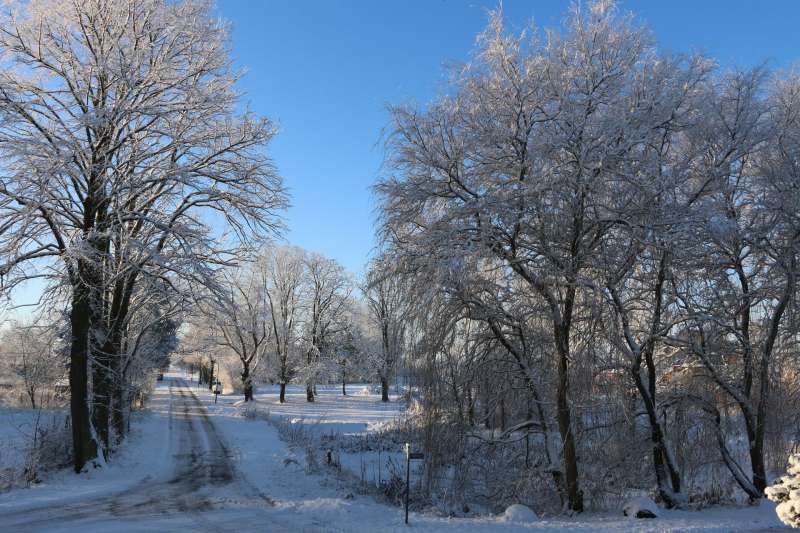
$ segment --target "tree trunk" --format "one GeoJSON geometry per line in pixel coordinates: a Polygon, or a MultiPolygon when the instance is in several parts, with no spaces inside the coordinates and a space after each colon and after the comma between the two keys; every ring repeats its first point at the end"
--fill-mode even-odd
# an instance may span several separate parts
{"type": "Polygon", "coordinates": [[[474,427],[474,421],[475,417],[474,408],[474,403],[472,391],[472,385],[468,384],[466,389],[467,403],[467,418],[469,427],[474,427]]]}
{"type": "Polygon", "coordinates": [[[285,397],[286,383],[282,382],[280,384],[279,403],[285,403],[285,397]]]}
{"type": "Polygon", "coordinates": [[[108,338],[104,351],[108,359],[108,373],[107,377],[108,395],[108,403],[112,426],[116,435],[116,443],[121,442],[125,436],[126,430],[125,418],[127,414],[125,407],[125,391],[127,387],[126,379],[127,373],[121,361],[122,356],[127,350],[127,345],[125,341],[127,320],[135,282],[137,275],[135,273],[115,283],[111,308],[108,338]]]}
{"type": "Polygon", "coordinates": [[[500,400],[500,421],[499,428],[501,432],[505,431],[506,427],[506,415],[505,396],[503,395],[500,400]]]}
{"type": "Polygon", "coordinates": [[[69,374],[70,396],[70,410],[73,444],[73,464],[76,473],[81,472],[87,462],[96,457],[96,445],[91,437],[88,398],[88,355],[89,333],[89,306],[87,290],[83,287],[74,287],[73,292],[73,299],[70,317],[71,329],[70,363],[69,374]]]}
{"type": "Polygon", "coordinates": [[[253,387],[251,378],[250,373],[249,364],[243,361],[243,369],[241,375],[242,382],[243,386],[244,400],[246,402],[253,400],[253,387]]]}
{"type": "Polygon", "coordinates": [[[92,361],[92,391],[93,395],[92,402],[92,421],[104,458],[108,459],[110,447],[109,428],[111,396],[110,359],[104,347],[93,354],[92,361]]]}
{"type": "Polygon", "coordinates": [[[389,402],[389,385],[388,378],[381,376],[381,402],[389,402]]]}
{"type": "Polygon", "coordinates": [[[121,375],[114,389],[114,408],[112,414],[112,421],[114,430],[116,434],[118,443],[124,439],[126,432],[126,422],[128,401],[126,391],[126,383],[121,375]]]}
{"type": "Polygon", "coordinates": [[[306,387],[306,390],[307,402],[313,402],[315,401],[314,388],[313,384],[309,383],[308,383],[306,387]]]}
{"type": "Polygon", "coordinates": [[[344,370],[342,372],[342,392],[343,396],[346,396],[347,395],[346,388],[346,374],[344,370]]]}
{"type": "Polygon", "coordinates": [[[634,381],[642,399],[649,422],[651,433],[652,452],[654,469],[658,491],[667,508],[671,508],[679,505],[680,501],[679,495],[681,488],[680,476],[668,450],[666,441],[662,427],[657,417],[655,401],[650,392],[648,392],[642,380],[639,365],[634,365],[631,369],[634,381]]]}
{"type": "Polygon", "coordinates": [[[555,329],[556,345],[558,353],[557,411],[557,417],[560,435],[563,445],[563,455],[566,489],[569,510],[576,512],[583,512],[583,500],[579,485],[578,469],[576,448],[571,423],[571,412],[568,397],[569,386],[568,373],[569,349],[569,326],[565,324],[559,324],[555,329]]]}
{"type": "Polygon", "coordinates": [[[759,435],[757,429],[753,427],[758,421],[753,422],[746,424],[749,446],[749,454],[752,472],[752,483],[762,496],[767,485],[766,480],[765,467],[763,449],[763,432],[759,435]]]}

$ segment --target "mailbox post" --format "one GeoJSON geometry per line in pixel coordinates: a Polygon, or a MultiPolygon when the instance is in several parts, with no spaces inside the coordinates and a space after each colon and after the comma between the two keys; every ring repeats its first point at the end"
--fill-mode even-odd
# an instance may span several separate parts
{"type": "Polygon", "coordinates": [[[405,504],[405,524],[408,524],[409,506],[410,484],[410,461],[413,459],[424,459],[424,454],[419,452],[413,453],[411,451],[411,443],[405,443],[405,450],[407,466],[406,473],[406,481],[405,504]]]}
{"type": "Polygon", "coordinates": [[[217,379],[214,385],[213,394],[214,394],[215,402],[214,402],[216,405],[218,396],[222,391],[221,386],[221,382],[217,379]]]}

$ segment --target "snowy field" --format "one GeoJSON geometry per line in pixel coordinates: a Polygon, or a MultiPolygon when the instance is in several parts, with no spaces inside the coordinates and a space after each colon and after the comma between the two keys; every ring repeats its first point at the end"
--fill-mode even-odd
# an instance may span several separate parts
{"type": "Polygon", "coordinates": [[[279,387],[275,385],[258,386],[254,398],[259,402],[266,405],[271,415],[314,425],[320,433],[331,432],[350,434],[362,433],[374,429],[382,424],[396,419],[404,411],[404,403],[398,400],[397,395],[390,395],[391,402],[380,402],[380,388],[367,384],[354,384],[347,387],[348,395],[343,397],[340,385],[327,385],[317,386],[317,394],[314,403],[307,403],[305,387],[300,385],[288,385],[286,392],[286,403],[282,404],[278,402],[279,387]]]}
{"type": "MultiPolygon", "coordinates": [[[[29,489],[16,489],[0,495],[0,523],[5,531],[273,531],[316,531],[347,532],[410,531],[665,532],[732,532],[781,530],[772,503],[766,502],[759,508],[724,508],[693,512],[685,511],[665,512],[656,520],[629,519],[616,514],[586,513],[575,518],[560,517],[544,518],[529,524],[510,523],[493,516],[457,519],[412,513],[410,527],[403,525],[402,510],[358,493],[348,481],[322,468],[310,470],[304,452],[283,442],[274,423],[244,416],[239,396],[221,396],[217,405],[209,391],[172,374],[156,390],[148,412],[136,418],[132,436],[111,466],[77,476],[66,470],[29,489]]],[[[354,394],[343,399],[335,388],[319,388],[319,401],[309,406],[300,387],[291,389],[288,404],[278,405],[272,390],[261,388],[257,396],[261,408],[269,408],[271,415],[324,432],[367,433],[401,413],[401,402],[380,403],[378,395],[354,394]]]]}

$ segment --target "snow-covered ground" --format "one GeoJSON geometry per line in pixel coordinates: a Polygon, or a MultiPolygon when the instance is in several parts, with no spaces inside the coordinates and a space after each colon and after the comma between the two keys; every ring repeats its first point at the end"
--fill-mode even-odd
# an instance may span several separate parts
{"type": "MultiPolygon", "coordinates": [[[[156,391],[149,413],[136,420],[133,436],[111,466],[78,476],[65,471],[32,488],[14,490],[0,496],[0,530],[7,531],[306,531],[357,532],[406,531],[401,510],[354,492],[347,481],[326,473],[325,468],[310,474],[302,451],[283,442],[276,427],[264,420],[244,418],[236,396],[222,396],[216,405],[207,389],[201,389],[173,374],[156,391]]],[[[763,531],[780,527],[772,503],[766,502],[759,508],[723,508],[693,512],[685,511],[665,512],[655,520],[628,519],[618,514],[587,513],[574,518],[545,518],[529,524],[507,523],[499,517],[456,519],[411,513],[410,531],[481,531],[712,532],[763,531]]],[[[292,389],[288,404],[277,407],[275,394],[260,389],[258,401],[275,415],[319,428],[324,422],[326,431],[365,432],[398,415],[400,403],[381,404],[377,395],[354,395],[343,400],[332,389],[321,389],[318,403],[307,405],[299,388],[292,389]]]]}
{"type": "MultiPolygon", "coordinates": [[[[91,469],[77,476],[70,468],[47,475],[44,481],[27,489],[19,489],[0,494],[0,531],[6,513],[52,505],[61,505],[85,500],[124,490],[137,483],[156,476],[170,466],[171,460],[168,447],[171,395],[168,387],[158,387],[154,393],[147,411],[135,414],[130,438],[110,464],[102,468],[91,469]]],[[[26,444],[19,439],[25,438],[25,431],[31,422],[23,422],[26,418],[30,420],[35,416],[35,412],[14,411],[0,410],[0,420],[13,420],[22,425],[21,432],[18,425],[13,427],[2,425],[2,433],[10,438],[21,435],[16,444],[26,444]]],[[[4,446],[9,441],[3,441],[4,446]]]]}
{"type": "MultiPolygon", "coordinates": [[[[271,439],[279,438],[276,430],[260,420],[249,420],[252,434],[244,435],[234,421],[240,417],[243,406],[240,395],[221,395],[217,405],[213,405],[213,396],[203,389],[202,393],[212,404],[209,408],[219,416],[218,422],[230,429],[225,433],[244,450],[252,440],[270,440],[280,452],[272,456],[273,461],[264,461],[258,449],[240,452],[243,459],[253,463],[245,471],[256,476],[255,482],[270,479],[273,465],[288,462],[296,474],[286,477],[276,484],[294,495],[294,503],[327,517],[324,531],[369,531],[404,530],[401,509],[377,503],[372,498],[356,496],[351,500],[341,498],[352,493],[352,489],[331,476],[304,475],[304,459],[296,456],[282,444],[271,439]],[[319,499],[315,502],[312,495],[319,492],[319,499]],[[353,522],[348,528],[339,524],[353,522]]],[[[511,524],[503,522],[502,517],[468,518],[443,518],[411,513],[412,530],[427,531],[462,529],[469,531],[497,531],[676,532],[723,532],[788,531],[776,517],[773,504],[766,501],[758,508],[733,508],[725,507],[700,511],[661,511],[661,516],[654,520],[643,520],[624,517],[619,513],[587,513],[575,518],[559,517],[542,519],[533,524],[511,524]]],[[[306,403],[304,386],[287,386],[286,404],[278,403],[278,386],[263,386],[256,389],[257,409],[269,412],[270,419],[281,418],[290,423],[303,425],[307,430],[318,435],[354,435],[379,430],[383,424],[393,420],[402,414],[405,405],[395,395],[388,404],[380,401],[380,394],[373,386],[358,384],[348,386],[348,396],[342,396],[340,386],[318,386],[315,403],[306,403]]],[[[376,461],[382,461],[381,469],[384,473],[386,461],[398,459],[393,455],[368,452],[360,463],[356,454],[341,454],[342,465],[359,478],[360,468],[367,464],[367,477],[370,481],[377,470],[376,461]]],[[[262,488],[271,494],[268,480],[262,488]]]]}
{"type": "MultiPolygon", "coordinates": [[[[279,387],[267,385],[258,387],[255,396],[257,408],[274,420],[282,420],[288,424],[299,425],[306,431],[314,435],[324,448],[325,441],[345,437],[351,437],[352,450],[337,449],[336,461],[354,476],[368,483],[379,483],[386,478],[393,466],[404,462],[403,453],[398,451],[363,449],[353,437],[362,436],[378,431],[386,424],[396,419],[403,414],[406,405],[394,394],[390,395],[391,402],[385,403],[380,401],[380,388],[369,384],[353,384],[347,386],[348,396],[342,395],[341,385],[318,385],[315,402],[307,403],[305,387],[300,385],[288,385],[286,393],[286,403],[282,404],[278,402],[279,387]]],[[[220,400],[229,406],[231,397],[227,396],[220,400]]],[[[240,398],[233,396],[234,405],[241,406],[240,398]]]]}
{"type": "Polygon", "coordinates": [[[275,385],[265,385],[257,387],[255,395],[256,400],[269,405],[271,414],[289,418],[303,419],[321,427],[320,431],[332,430],[337,432],[356,433],[367,431],[382,423],[393,420],[403,413],[404,405],[395,394],[391,394],[389,403],[380,402],[380,388],[367,384],[352,384],[347,387],[347,396],[342,395],[341,385],[318,385],[314,404],[306,402],[306,394],[305,387],[300,385],[287,385],[285,404],[278,403],[279,386],[275,385]]]}

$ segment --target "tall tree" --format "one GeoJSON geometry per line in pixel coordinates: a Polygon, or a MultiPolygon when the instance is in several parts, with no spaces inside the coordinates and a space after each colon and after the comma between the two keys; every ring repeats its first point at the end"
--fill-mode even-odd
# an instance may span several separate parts
{"type": "MultiPolygon", "coordinates": [[[[789,323],[787,311],[796,295],[800,230],[796,214],[799,200],[797,163],[800,102],[797,76],[777,78],[769,90],[767,72],[759,68],[730,74],[719,79],[705,100],[703,124],[692,131],[691,143],[702,148],[703,157],[693,166],[696,198],[681,246],[681,266],[675,277],[677,304],[684,319],[684,327],[676,331],[673,342],[698,359],[714,383],[731,399],[740,412],[747,440],[750,469],[740,466],[717,423],[718,440],[721,456],[740,486],[752,499],[762,498],[767,483],[764,446],[774,366],[778,349],[798,329],[789,323]]],[[[717,421],[723,416],[713,401],[704,401],[704,407],[717,421]]]]}
{"type": "Polygon", "coordinates": [[[266,294],[272,329],[272,338],[276,360],[278,379],[280,387],[279,398],[280,403],[285,403],[286,386],[294,376],[295,371],[291,357],[296,348],[299,334],[297,321],[302,307],[303,263],[303,252],[299,248],[289,247],[279,247],[268,252],[262,259],[269,286],[266,294]]]}
{"type": "Polygon", "coordinates": [[[378,375],[381,385],[381,399],[384,403],[389,401],[389,383],[394,374],[401,356],[405,339],[406,317],[408,307],[403,278],[389,268],[387,263],[383,261],[375,261],[368,273],[363,291],[371,323],[378,333],[379,343],[378,353],[372,358],[372,365],[378,375]]]}
{"type": "Polygon", "coordinates": [[[231,69],[225,24],[211,16],[210,5],[203,1],[127,0],[62,3],[51,0],[35,0],[3,7],[0,25],[0,46],[6,67],[0,77],[0,156],[3,162],[0,183],[0,266],[6,291],[31,276],[48,276],[54,264],[71,289],[70,393],[75,471],[96,455],[95,433],[107,452],[112,379],[123,337],[120,333],[137,282],[141,276],[163,268],[199,281],[214,265],[229,261],[234,252],[204,220],[213,211],[242,239],[256,230],[277,230],[276,212],[286,204],[281,182],[262,150],[276,132],[269,120],[235,112],[240,98],[234,87],[238,74],[231,69]],[[89,364],[95,402],[89,397],[89,364]]]}
{"type": "Polygon", "coordinates": [[[217,341],[220,345],[236,354],[241,365],[241,379],[245,401],[253,400],[253,372],[264,357],[274,334],[268,296],[270,288],[267,265],[264,261],[256,260],[254,262],[244,265],[239,270],[224,273],[224,279],[221,289],[209,296],[210,303],[199,304],[206,311],[206,316],[212,319],[213,327],[219,328],[221,335],[217,341]]]}
{"type": "Polygon", "coordinates": [[[392,107],[393,134],[388,143],[388,162],[393,174],[376,185],[383,202],[384,238],[423,261],[428,252],[413,248],[420,240],[502,261],[548,308],[555,351],[557,376],[556,402],[568,507],[572,511],[583,510],[570,391],[573,326],[580,292],[590,285],[591,268],[617,221],[615,213],[621,210],[618,177],[626,160],[637,155],[652,129],[665,120],[646,99],[636,99],[640,79],[648,74],[643,67],[655,58],[648,33],[616,15],[612,3],[596,2],[589,9],[575,8],[564,34],[550,33],[545,43],[505,35],[500,14],[495,14],[472,62],[459,73],[451,96],[439,98],[423,112],[407,107],[392,107]]]}
{"type": "Polygon", "coordinates": [[[318,371],[317,367],[324,351],[329,349],[345,312],[347,311],[350,295],[352,291],[351,282],[344,268],[335,261],[315,253],[307,253],[304,259],[305,275],[307,287],[306,360],[306,393],[308,402],[313,402],[315,397],[314,388],[318,371]]]}

